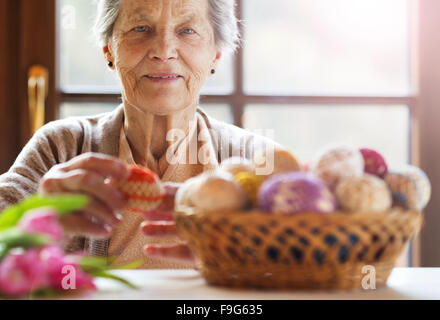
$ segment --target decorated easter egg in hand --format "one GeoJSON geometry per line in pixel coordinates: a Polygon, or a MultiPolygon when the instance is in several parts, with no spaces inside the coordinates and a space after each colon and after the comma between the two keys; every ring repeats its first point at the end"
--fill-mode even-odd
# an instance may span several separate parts
{"type": "Polygon", "coordinates": [[[363,157],[364,161],[364,172],[375,175],[381,178],[384,178],[388,171],[388,167],[385,160],[382,155],[377,152],[374,150],[366,148],[361,148],[360,151],[363,157]]]}
{"type": "Polygon", "coordinates": [[[275,175],[267,179],[262,185],[259,190],[258,197],[260,207],[267,212],[278,214],[292,214],[304,212],[329,213],[334,212],[337,208],[337,201],[334,196],[327,187],[322,180],[308,173],[300,172],[291,172],[275,175]]]}
{"type": "Polygon", "coordinates": [[[392,197],[387,185],[383,180],[376,176],[367,173],[360,177],[352,177],[342,180],[338,185],[335,192],[340,205],[342,209],[351,212],[381,212],[389,210],[392,205],[392,197]]]}
{"type": "Polygon", "coordinates": [[[236,174],[235,174],[234,178],[245,191],[253,207],[257,207],[258,205],[258,201],[257,197],[258,191],[261,185],[264,181],[264,177],[256,175],[250,172],[240,172],[236,174]]]}
{"type": "Polygon", "coordinates": [[[234,180],[234,176],[227,172],[220,170],[213,170],[205,172],[198,176],[189,180],[182,185],[176,196],[178,201],[177,205],[185,204],[192,206],[199,210],[207,212],[212,211],[232,211],[244,209],[248,204],[248,199],[245,190],[234,180]]]}
{"type": "Polygon", "coordinates": [[[410,210],[423,210],[426,206],[431,196],[431,186],[429,180],[424,172],[420,169],[414,166],[407,166],[402,169],[390,171],[385,177],[385,181],[388,185],[391,191],[393,198],[393,205],[401,207],[410,210]]]}
{"type": "Polygon", "coordinates": [[[133,212],[140,213],[147,211],[153,210],[159,206],[165,196],[165,190],[158,176],[153,171],[141,166],[130,166],[130,176],[119,184],[119,188],[128,200],[126,210],[133,212]]]}
{"type": "Polygon", "coordinates": [[[241,172],[247,172],[251,173],[254,171],[254,167],[250,160],[244,158],[236,157],[231,157],[221,162],[219,169],[230,173],[234,175],[241,172]]]}
{"type": "Polygon", "coordinates": [[[313,163],[311,172],[324,181],[331,190],[335,190],[338,183],[343,180],[350,177],[359,177],[363,175],[364,169],[364,161],[361,152],[357,149],[346,146],[336,146],[327,148],[322,151],[321,152],[313,163]]]}

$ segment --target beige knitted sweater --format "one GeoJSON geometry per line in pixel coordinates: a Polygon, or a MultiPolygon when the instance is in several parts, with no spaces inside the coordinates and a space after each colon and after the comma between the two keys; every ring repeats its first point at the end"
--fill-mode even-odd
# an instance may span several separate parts
{"type": "MultiPolygon", "coordinates": [[[[9,206],[37,192],[39,181],[52,166],[65,162],[83,153],[93,152],[105,154],[119,158],[128,163],[132,162],[132,156],[123,135],[124,110],[122,104],[114,111],[90,117],[78,117],[55,121],[46,125],[39,130],[26,145],[8,172],[0,176],[0,211],[9,206]]],[[[175,150],[175,155],[178,159],[187,156],[191,143],[195,141],[198,150],[202,151],[200,159],[192,164],[183,164],[179,162],[169,165],[161,177],[162,181],[182,182],[207,170],[217,167],[222,160],[232,156],[238,156],[251,159],[256,149],[269,145],[276,149],[283,149],[280,145],[264,137],[214,119],[206,114],[201,108],[197,108],[194,120],[196,124],[175,150]]],[[[141,256],[141,249],[148,241],[140,235],[138,226],[143,219],[132,220],[122,224],[121,229],[116,230],[113,244],[112,239],[104,240],[87,239],[83,237],[75,237],[66,246],[67,251],[87,250],[91,255],[107,256],[109,252],[109,245],[113,249],[112,255],[117,254],[121,263],[129,262],[141,256]]],[[[188,266],[150,260],[146,259],[143,268],[183,268],[188,266]]],[[[168,238],[168,243],[178,240],[168,238]]]]}

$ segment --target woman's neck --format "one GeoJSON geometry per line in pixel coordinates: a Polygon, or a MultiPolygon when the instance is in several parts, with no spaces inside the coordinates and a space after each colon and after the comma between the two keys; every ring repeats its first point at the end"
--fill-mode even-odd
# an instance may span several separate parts
{"type": "Polygon", "coordinates": [[[187,135],[191,121],[194,121],[197,104],[192,105],[184,109],[168,115],[157,115],[150,112],[141,110],[124,100],[124,130],[132,151],[134,159],[138,164],[146,165],[149,152],[158,161],[166,152],[168,148],[175,141],[167,141],[167,134],[170,130],[175,129],[179,130],[180,135],[187,135]]]}

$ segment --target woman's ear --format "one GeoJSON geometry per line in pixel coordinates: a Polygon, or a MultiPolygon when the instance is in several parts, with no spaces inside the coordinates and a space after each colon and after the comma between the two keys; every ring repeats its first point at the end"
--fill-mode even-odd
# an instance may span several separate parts
{"type": "Polygon", "coordinates": [[[221,51],[217,51],[212,65],[212,69],[215,70],[217,69],[218,64],[222,57],[222,53],[221,51]]]}
{"type": "Polygon", "coordinates": [[[114,59],[110,49],[109,44],[106,44],[103,48],[103,52],[108,65],[112,70],[114,67],[114,59]]]}

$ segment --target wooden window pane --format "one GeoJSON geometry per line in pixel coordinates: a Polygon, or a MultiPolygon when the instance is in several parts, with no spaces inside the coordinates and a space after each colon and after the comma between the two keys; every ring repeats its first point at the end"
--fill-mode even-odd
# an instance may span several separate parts
{"type": "Polygon", "coordinates": [[[115,103],[62,103],[60,107],[60,119],[76,116],[88,116],[95,115],[106,112],[109,112],[115,109],[119,104],[115,103]]]}
{"type": "MultiPolygon", "coordinates": [[[[62,119],[70,117],[79,116],[88,116],[95,115],[106,112],[110,112],[116,108],[120,104],[116,103],[78,103],[66,102],[61,104],[60,109],[59,118],[62,119]]],[[[200,106],[208,115],[218,120],[223,121],[227,123],[233,123],[233,117],[230,105],[226,104],[205,104],[200,106]]]]}

